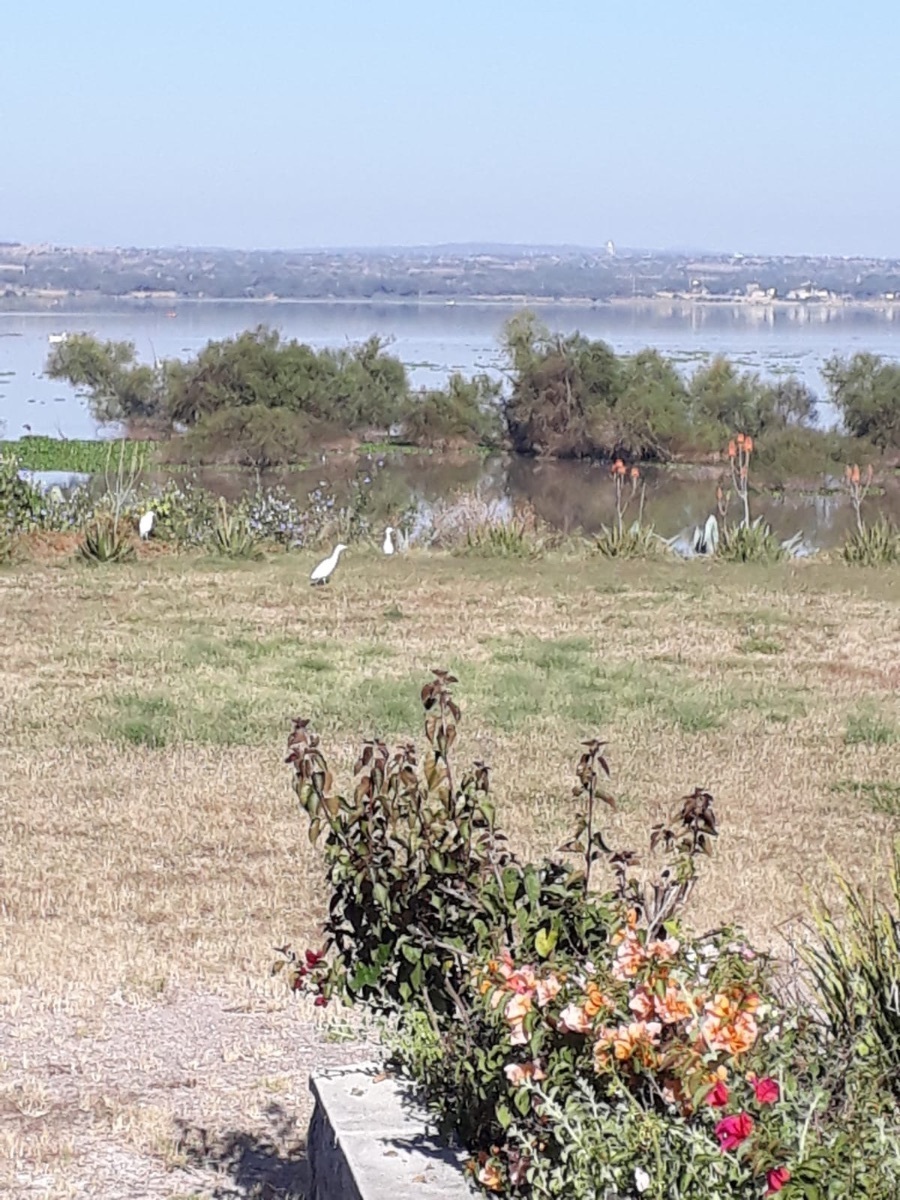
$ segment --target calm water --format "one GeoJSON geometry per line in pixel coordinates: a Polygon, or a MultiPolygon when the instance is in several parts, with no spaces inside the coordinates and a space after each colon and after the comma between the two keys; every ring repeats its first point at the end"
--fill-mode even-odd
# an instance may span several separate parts
{"type": "MultiPolygon", "coordinates": [[[[303,304],[178,303],[171,318],[164,311],[137,308],[107,313],[0,314],[0,428],[13,440],[28,432],[69,437],[93,437],[99,432],[85,405],[68,387],[43,377],[50,333],[85,331],[104,339],[133,340],[142,359],[191,356],[208,342],[265,323],[316,347],[337,346],[362,339],[374,332],[394,339],[394,350],[406,364],[415,385],[439,384],[452,370],[498,372],[503,363],[498,340],[504,321],[517,310],[516,306],[303,304]]],[[[865,350],[900,360],[900,315],[838,309],[794,310],[739,307],[694,307],[673,305],[671,309],[583,309],[560,306],[536,309],[550,327],[565,333],[578,329],[592,337],[605,338],[617,351],[630,352],[652,345],[689,370],[707,355],[725,353],[743,368],[769,375],[794,372],[824,395],[820,369],[827,356],[865,350]]],[[[833,416],[824,408],[822,418],[828,422],[833,416]]]]}
{"type": "MultiPolygon", "coordinates": [[[[265,323],[317,347],[338,346],[377,333],[390,338],[417,386],[439,383],[452,371],[500,373],[503,363],[498,341],[505,320],[518,309],[508,306],[193,303],[177,305],[174,318],[158,310],[125,310],[103,314],[0,314],[0,427],[10,439],[28,432],[69,437],[93,437],[99,432],[84,403],[68,388],[42,376],[51,333],[87,331],[101,338],[133,340],[141,358],[191,356],[208,342],[265,323]]],[[[822,396],[821,365],[828,356],[866,350],[900,361],[900,318],[840,309],[811,311],[734,308],[686,308],[634,310],[578,309],[558,306],[537,310],[552,329],[603,338],[622,353],[653,345],[689,372],[707,355],[725,353],[745,369],[771,375],[795,372],[822,396]]],[[[612,491],[606,470],[589,464],[469,459],[456,463],[398,454],[374,469],[374,516],[390,523],[411,503],[426,505],[446,499],[458,490],[480,489],[485,495],[532,503],[542,518],[556,528],[592,532],[613,519],[612,491]]],[[[810,546],[826,548],[841,542],[853,519],[844,499],[794,493],[783,497],[759,497],[754,506],[783,538],[801,531],[810,546]]],[[[714,506],[715,480],[680,479],[667,472],[648,470],[646,517],[667,537],[704,520],[714,506]]],[[[302,499],[323,480],[342,493],[353,470],[348,462],[330,461],[325,465],[269,478],[302,499]]],[[[228,471],[202,471],[198,480],[220,494],[234,496],[250,484],[249,475],[228,471]]],[[[877,506],[900,520],[900,490],[894,488],[877,506]]],[[[821,418],[827,423],[834,415],[823,409],[821,418]]]]}

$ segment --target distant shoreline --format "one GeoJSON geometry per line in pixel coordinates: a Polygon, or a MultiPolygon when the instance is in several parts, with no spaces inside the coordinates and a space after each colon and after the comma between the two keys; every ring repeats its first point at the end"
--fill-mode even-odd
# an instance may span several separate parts
{"type": "Polygon", "coordinates": [[[68,313],[101,313],[110,308],[114,311],[177,311],[179,307],[222,306],[244,306],[266,309],[288,306],[294,307],[449,308],[522,308],[635,311],[689,311],[699,309],[732,309],[745,313],[759,314],[768,311],[791,312],[868,312],[893,317],[900,309],[900,300],[870,299],[791,300],[776,298],[761,300],[736,296],[654,296],[614,297],[596,300],[587,297],[553,298],[514,295],[502,296],[408,297],[393,296],[363,297],[183,297],[126,294],[110,296],[92,293],[75,296],[38,296],[0,297],[0,316],[49,316],[68,313]],[[30,302],[30,307],[19,307],[16,301],[30,302]]]}

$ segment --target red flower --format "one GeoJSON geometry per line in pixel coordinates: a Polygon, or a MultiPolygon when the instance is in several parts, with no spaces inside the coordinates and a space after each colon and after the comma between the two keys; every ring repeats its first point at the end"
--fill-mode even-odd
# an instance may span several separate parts
{"type": "Polygon", "coordinates": [[[314,1001],[314,1005],[319,1007],[323,1007],[327,1005],[328,1001],[325,995],[317,995],[314,1001]]]}
{"type": "Polygon", "coordinates": [[[791,1173],[787,1167],[781,1166],[769,1170],[766,1177],[767,1179],[768,1189],[765,1194],[766,1197],[777,1194],[791,1178],[791,1173]]]}
{"type": "Polygon", "coordinates": [[[745,1112],[722,1119],[715,1127],[715,1133],[723,1152],[737,1149],[750,1135],[754,1128],[754,1122],[751,1116],[745,1112]]]}
{"type": "Polygon", "coordinates": [[[729,1089],[723,1080],[719,1080],[707,1095],[706,1101],[709,1106],[716,1108],[724,1107],[728,1103],[729,1095],[729,1089]]]}
{"type": "Polygon", "coordinates": [[[774,1104],[780,1100],[780,1086],[772,1077],[757,1078],[754,1074],[749,1074],[748,1080],[753,1088],[757,1102],[761,1104],[774,1104]]]}
{"type": "Polygon", "coordinates": [[[311,968],[314,967],[324,959],[324,952],[320,951],[313,951],[308,948],[305,952],[305,958],[307,966],[311,968]]]}

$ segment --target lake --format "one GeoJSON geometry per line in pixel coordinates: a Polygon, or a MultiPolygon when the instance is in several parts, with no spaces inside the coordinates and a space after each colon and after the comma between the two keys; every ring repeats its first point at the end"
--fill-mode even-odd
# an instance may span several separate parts
{"type": "MultiPolygon", "coordinates": [[[[375,332],[392,339],[395,353],[405,362],[415,385],[438,385],[452,371],[498,373],[504,364],[498,341],[504,322],[521,307],[503,304],[404,304],[175,302],[170,317],[163,309],[119,304],[108,312],[0,313],[0,432],[13,440],[28,432],[73,438],[98,436],[99,431],[86,406],[68,386],[43,377],[51,333],[88,332],[102,339],[133,340],[142,359],[192,356],[210,340],[223,338],[263,323],[317,348],[354,343],[375,332]]],[[[770,375],[795,373],[824,397],[820,366],[833,353],[845,355],[864,350],[900,361],[900,313],[844,308],[779,308],[739,305],[693,306],[675,303],[668,307],[657,304],[627,307],[532,306],[551,328],[567,334],[577,329],[591,337],[605,339],[618,352],[633,352],[652,345],[688,371],[712,354],[725,354],[743,368],[770,375]]],[[[823,404],[821,420],[831,423],[835,415],[823,404]]]]}

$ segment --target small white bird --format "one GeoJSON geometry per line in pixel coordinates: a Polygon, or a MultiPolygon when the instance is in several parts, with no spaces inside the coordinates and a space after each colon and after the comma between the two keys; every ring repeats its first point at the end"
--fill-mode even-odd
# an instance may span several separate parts
{"type": "Polygon", "coordinates": [[[388,556],[395,554],[395,548],[392,539],[392,534],[396,531],[391,527],[386,527],[383,545],[383,553],[388,556]]]}
{"type": "Polygon", "coordinates": [[[330,556],[319,563],[312,571],[310,577],[310,581],[312,585],[321,585],[326,583],[337,566],[341,552],[347,549],[346,545],[339,543],[330,556]]]}
{"type": "Polygon", "coordinates": [[[141,539],[145,540],[149,538],[154,526],[156,518],[155,513],[151,510],[142,515],[139,522],[139,534],[141,539]]]}

